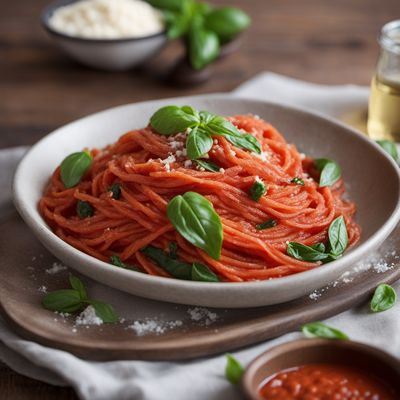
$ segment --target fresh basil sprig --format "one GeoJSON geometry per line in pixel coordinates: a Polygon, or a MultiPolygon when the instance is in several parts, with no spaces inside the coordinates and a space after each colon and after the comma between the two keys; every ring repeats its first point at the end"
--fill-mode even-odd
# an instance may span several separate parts
{"type": "Polygon", "coordinates": [[[80,279],[72,275],[68,278],[72,289],[64,289],[51,292],[45,295],[45,296],[42,300],[43,307],[51,311],[54,311],[66,313],[72,313],[82,311],[87,305],[92,305],[95,310],[96,315],[105,323],[112,323],[118,321],[118,316],[112,305],[95,300],[89,298],[84,285],[80,279]]]}
{"type": "Polygon", "coordinates": [[[60,173],[61,179],[66,189],[71,188],[75,186],[79,183],[86,172],[90,167],[92,163],[92,156],[88,152],[85,151],[73,153],[66,157],[62,162],[60,166],[60,173]]]}
{"type": "Polygon", "coordinates": [[[179,260],[172,255],[165,252],[161,249],[153,246],[147,246],[140,251],[158,265],[165,270],[173,277],[177,279],[208,282],[218,282],[219,280],[218,276],[206,266],[200,263],[196,263],[190,264],[179,260]]]}
{"type": "Polygon", "coordinates": [[[172,224],[181,235],[193,245],[202,249],[213,258],[217,260],[220,258],[223,236],[223,232],[221,220],[210,202],[206,198],[195,192],[186,192],[185,194],[176,196],[168,203],[167,210],[167,215],[172,224]]]}
{"type": "Polygon", "coordinates": [[[306,185],[305,184],[303,179],[298,177],[294,177],[296,178],[293,178],[290,182],[297,185],[302,186],[306,185]]]}
{"type": "Polygon", "coordinates": [[[277,225],[277,221],[273,219],[268,219],[268,220],[262,223],[256,225],[256,229],[258,230],[262,230],[271,228],[276,226],[277,225]]]}
{"type": "Polygon", "coordinates": [[[398,151],[395,143],[389,140],[377,140],[376,143],[380,146],[381,146],[383,150],[384,150],[397,162],[399,162],[400,161],[398,151]]]}
{"type": "Polygon", "coordinates": [[[188,159],[194,160],[199,158],[207,154],[211,148],[213,144],[213,140],[211,136],[205,131],[197,126],[192,129],[187,138],[186,145],[188,159]]]}
{"type": "Polygon", "coordinates": [[[220,168],[219,166],[214,163],[207,161],[196,159],[198,160],[194,160],[199,166],[203,168],[207,171],[212,172],[219,172],[220,168]]]}
{"type": "Polygon", "coordinates": [[[376,289],[370,303],[370,307],[371,311],[375,313],[385,311],[393,307],[397,300],[397,296],[396,292],[393,287],[387,284],[380,284],[376,289]]]}
{"type": "Polygon", "coordinates": [[[348,243],[348,235],[346,225],[343,216],[340,216],[333,220],[328,229],[328,250],[323,243],[318,243],[314,245],[310,246],[295,242],[289,242],[287,246],[287,254],[297,259],[310,262],[315,262],[319,261],[328,262],[335,260],[343,254],[347,247],[348,243]]]}
{"type": "Polygon", "coordinates": [[[341,169],[338,163],[335,161],[327,159],[315,159],[314,163],[317,169],[321,172],[320,176],[319,187],[331,186],[339,180],[341,176],[341,169]]]}
{"type": "Polygon", "coordinates": [[[267,190],[265,185],[261,180],[257,179],[256,179],[252,186],[250,188],[249,192],[251,197],[254,201],[258,202],[261,198],[266,192],[267,190]]]}
{"type": "Polygon", "coordinates": [[[118,255],[111,255],[110,258],[110,262],[111,264],[120,268],[132,270],[138,272],[143,272],[140,268],[135,265],[128,264],[124,263],[118,255]]]}
{"type": "Polygon", "coordinates": [[[205,155],[212,148],[212,136],[223,136],[229,141],[237,147],[261,154],[261,146],[255,137],[247,133],[242,133],[230,122],[224,118],[205,111],[198,112],[198,111],[189,106],[177,107],[179,106],[169,105],[161,108],[153,114],[150,120],[150,125],[157,133],[168,136],[182,132],[190,128],[192,129],[187,138],[186,144],[188,156],[192,160],[197,159],[205,155]]]}
{"type": "Polygon", "coordinates": [[[90,203],[85,201],[79,200],[78,201],[76,206],[76,210],[78,215],[80,219],[83,219],[94,215],[94,210],[90,203]]]}
{"type": "Polygon", "coordinates": [[[225,375],[228,381],[235,385],[239,383],[241,379],[244,372],[244,369],[240,362],[230,354],[226,354],[226,360],[225,375]]]}
{"type": "Polygon", "coordinates": [[[321,322],[312,322],[302,326],[302,331],[305,336],[309,338],[320,337],[320,338],[335,339],[345,340],[349,339],[347,335],[339,330],[328,326],[321,322]]]}

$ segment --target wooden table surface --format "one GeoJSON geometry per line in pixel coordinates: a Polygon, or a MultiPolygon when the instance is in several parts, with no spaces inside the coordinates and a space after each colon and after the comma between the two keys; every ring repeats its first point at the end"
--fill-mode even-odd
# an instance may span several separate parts
{"type": "MultiPolygon", "coordinates": [[[[0,14],[0,148],[33,143],[52,130],[70,121],[91,113],[121,104],[158,98],[201,93],[229,91],[258,73],[267,70],[318,83],[352,83],[368,85],[373,72],[378,52],[376,38],[380,28],[387,21],[400,17],[399,0],[268,0],[248,0],[214,1],[216,3],[236,5],[246,10],[253,18],[253,25],[243,37],[240,50],[213,65],[213,78],[201,86],[186,88],[178,88],[166,85],[156,78],[154,70],[170,63],[179,50],[177,45],[170,46],[146,68],[120,73],[112,73],[92,70],[77,64],[67,58],[46,35],[39,23],[39,15],[47,0],[19,0],[6,3],[0,14]]],[[[26,378],[13,372],[5,366],[0,366],[0,399],[37,400],[57,399],[62,400],[78,398],[72,389],[55,387],[26,378]]]]}

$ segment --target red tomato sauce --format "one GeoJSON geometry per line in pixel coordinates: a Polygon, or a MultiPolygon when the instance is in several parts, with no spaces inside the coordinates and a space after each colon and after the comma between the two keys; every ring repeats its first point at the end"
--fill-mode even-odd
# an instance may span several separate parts
{"type": "Polygon", "coordinates": [[[355,368],[342,365],[328,364],[310,364],[284,370],[267,378],[260,387],[260,393],[263,398],[267,400],[376,400],[400,400],[400,393],[395,390],[387,384],[369,373],[355,368]]]}

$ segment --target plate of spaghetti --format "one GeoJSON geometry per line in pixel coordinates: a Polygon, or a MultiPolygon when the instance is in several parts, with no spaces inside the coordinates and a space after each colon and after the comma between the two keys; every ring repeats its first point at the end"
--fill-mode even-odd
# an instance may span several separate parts
{"type": "Polygon", "coordinates": [[[298,298],[335,280],[366,254],[380,245],[395,227],[400,217],[400,182],[398,167],[379,147],[361,134],[329,119],[301,110],[266,102],[237,99],[222,94],[153,101],[123,106],[101,112],[71,123],[51,133],[34,146],[20,163],[14,181],[14,198],[18,211],[43,244],[61,260],[81,273],[108,285],[139,296],[170,302],[217,307],[254,307],[280,303],[298,298]]]}

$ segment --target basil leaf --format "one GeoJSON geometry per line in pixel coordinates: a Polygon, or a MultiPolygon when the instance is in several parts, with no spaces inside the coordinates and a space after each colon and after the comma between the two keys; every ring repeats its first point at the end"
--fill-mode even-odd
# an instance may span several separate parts
{"type": "Polygon", "coordinates": [[[314,247],[307,246],[303,244],[295,242],[289,242],[287,246],[287,254],[292,257],[297,258],[295,259],[311,262],[315,262],[323,260],[327,258],[329,254],[326,254],[313,248],[314,247]]]}
{"type": "Polygon", "coordinates": [[[108,191],[112,193],[112,198],[116,199],[116,200],[120,199],[121,193],[121,184],[119,183],[114,183],[109,187],[108,191]]]}
{"type": "Polygon", "coordinates": [[[229,141],[237,147],[261,154],[261,146],[255,137],[247,133],[242,133],[229,121],[219,116],[214,116],[207,123],[205,128],[209,131],[211,135],[220,135],[225,137],[229,141]]]}
{"type": "Polygon", "coordinates": [[[195,69],[198,70],[202,69],[216,59],[220,51],[220,47],[218,37],[214,32],[206,30],[200,26],[192,25],[189,34],[189,58],[191,66],[195,69]]]}
{"type": "Polygon", "coordinates": [[[88,217],[93,216],[94,210],[90,203],[86,202],[87,201],[78,200],[76,208],[77,213],[79,217],[79,218],[83,219],[88,217]]]}
{"type": "Polygon", "coordinates": [[[91,300],[90,303],[93,307],[97,316],[98,317],[105,323],[112,323],[117,322],[119,318],[113,306],[109,304],[97,301],[98,300],[91,300]]]}
{"type": "Polygon", "coordinates": [[[194,127],[189,134],[186,141],[186,145],[187,155],[189,159],[194,160],[203,156],[208,153],[211,148],[213,144],[213,140],[209,134],[203,130],[197,127],[194,127]]]}
{"type": "Polygon", "coordinates": [[[181,14],[176,14],[172,16],[171,14],[169,17],[169,26],[167,31],[167,35],[169,39],[173,40],[178,38],[181,37],[187,33],[190,25],[191,19],[191,15],[187,13],[183,13],[181,14]]]}
{"type": "Polygon", "coordinates": [[[249,26],[251,20],[249,16],[241,10],[236,8],[230,7],[221,7],[210,12],[206,17],[205,22],[205,26],[209,29],[217,34],[221,38],[225,41],[229,41],[235,36],[249,26]]]}
{"type": "Polygon", "coordinates": [[[75,186],[79,183],[86,172],[90,167],[92,163],[92,157],[89,153],[84,151],[85,152],[78,152],[71,154],[65,158],[62,162],[60,166],[60,175],[61,179],[66,189],[71,188],[75,186]]]}
{"type": "Polygon", "coordinates": [[[384,284],[380,284],[376,289],[370,303],[370,308],[373,313],[385,311],[393,307],[397,299],[397,295],[395,290],[390,285],[384,284]]]}
{"type": "Polygon", "coordinates": [[[306,324],[302,327],[302,331],[305,336],[309,338],[317,337],[331,339],[337,339],[344,340],[348,339],[348,336],[339,330],[328,326],[321,322],[314,322],[306,324]]]}
{"type": "Polygon", "coordinates": [[[187,192],[183,195],[175,196],[169,203],[167,207],[167,215],[172,224],[183,237],[195,246],[202,249],[213,258],[217,260],[220,258],[223,236],[223,232],[221,220],[211,204],[206,198],[195,192],[187,192]]]}
{"type": "Polygon", "coordinates": [[[249,192],[251,197],[254,201],[258,202],[262,196],[266,193],[266,188],[265,184],[261,181],[260,180],[256,180],[251,187],[249,192]]]}
{"type": "Polygon", "coordinates": [[[82,301],[80,293],[76,290],[72,289],[64,289],[51,292],[45,295],[42,301],[43,307],[47,309],[52,311],[56,311],[65,313],[69,313],[81,310],[85,304],[82,301]]]}
{"type": "Polygon", "coordinates": [[[187,280],[191,280],[192,265],[175,259],[166,254],[163,250],[152,246],[148,246],[140,250],[142,253],[154,261],[158,265],[162,268],[166,270],[169,274],[175,278],[180,279],[187,280]]]}
{"type": "Polygon", "coordinates": [[[181,107],[170,105],[161,108],[153,114],[150,120],[150,124],[153,129],[158,133],[164,135],[172,135],[184,131],[188,128],[193,127],[197,125],[199,121],[197,117],[184,111],[181,107]]]}
{"type": "Polygon", "coordinates": [[[193,263],[192,266],[192,270],[191,277],[192,281],[216,282],[219,282],[219,279],[217,275],[207,266],[203,264],[199,263],[193,263]]]}
{"type": "Polygon", "coordinates": [[[302,178],[296,177],[294,178],[293,178],[290,182],[297,185],[304,186],[304,180],[302,178]]]}
{"type": "Polygon", "coordinates": [[[225,375],[228,381],[235,385],[239,383],[244,372],[244,369],[242,365],[230,354],[226,354],[227,363],[226,364],[225,371],[225,375]]]}
{"type": "Polygon", "coordinates": [[[337,182],[341,176],[341,169],[339,165],[335,161],[327,159],[315,159],[314,163],[317,169],[321,172],[319,186],[321,187],[330,186],[337,182]]]}
{"type": "Polygon", "coordinates": [[[80,279],[72,275],[70,275],[69,278],[69,280],[71,287],[79,293],[81,300],[87,300],[87,293],[84,285],[80,279]]]}
{"type": "Polygon", "coordinates": [[[199,116],[200,114],[200,120],[203,124],[207,125],[213,118],[217,118],[215,117],[217,116],[207,111],[200,111],[199,116]]]}
{"type": "Polygon", "coordinates": [[[348,243],[348,237],[346,225],[343,216],[340,216],[333,220],[329,227],[328,232],[329,242],[330,248],[330,252],[333,256],[337,257],[343,254],[347,247],[348,243]]]}
{"type": "Polygon", "coordinates": [[[277,221],[273,219],[268,219],[268,220],[262,223],[256,225],[256,229],[258,230],[262,230],[274,227],[277,225],[277,221]]]}
{"type": "Polygon", "coordinates": [[[316,244],[315,244],[311,246],[310,247],[319,252],[324,253],[326,249],[325,245],[322,243],[318,243],[316,244]]]}
{"type": "Polygon", "coordinates": [[[399,156],[397,148],[395,143],[389,140],[377,140],[376,143],[380,146],[397,162],[399,162],[399,156]]]}
{"type": "Polygon", "coordinates": [[[110,260],[111,264],[120,268],[133,270],[134,271],[139,272],[143,272],[140,268],[134,265],[127,264],[122,261],[119,256],[115,255],[111,255],[113,256],[110,256],[110,260]]]}
{"type": "Polygon", "coordinates": [[[169,256],[174,259],[177,259],[177,249],[178,247],[176,242],[170,242],[169,245],[169,256]]]}
{"type": "Polygon", "coordinates": [[[183,7],[183,3],[187,2],[187,0],[145,0],[149,3],[154,7],[157,8],[165,10],[174,11],[180,12],[181,11],[183,7]]]}
{"type": "Polygon", "coordinates": [[[219,172],[220,168],[219,166],[214,163],[202,160],[195,160],[195,161],[199,166],[203,168],[207,171],[214,172],[219,172]]]}

